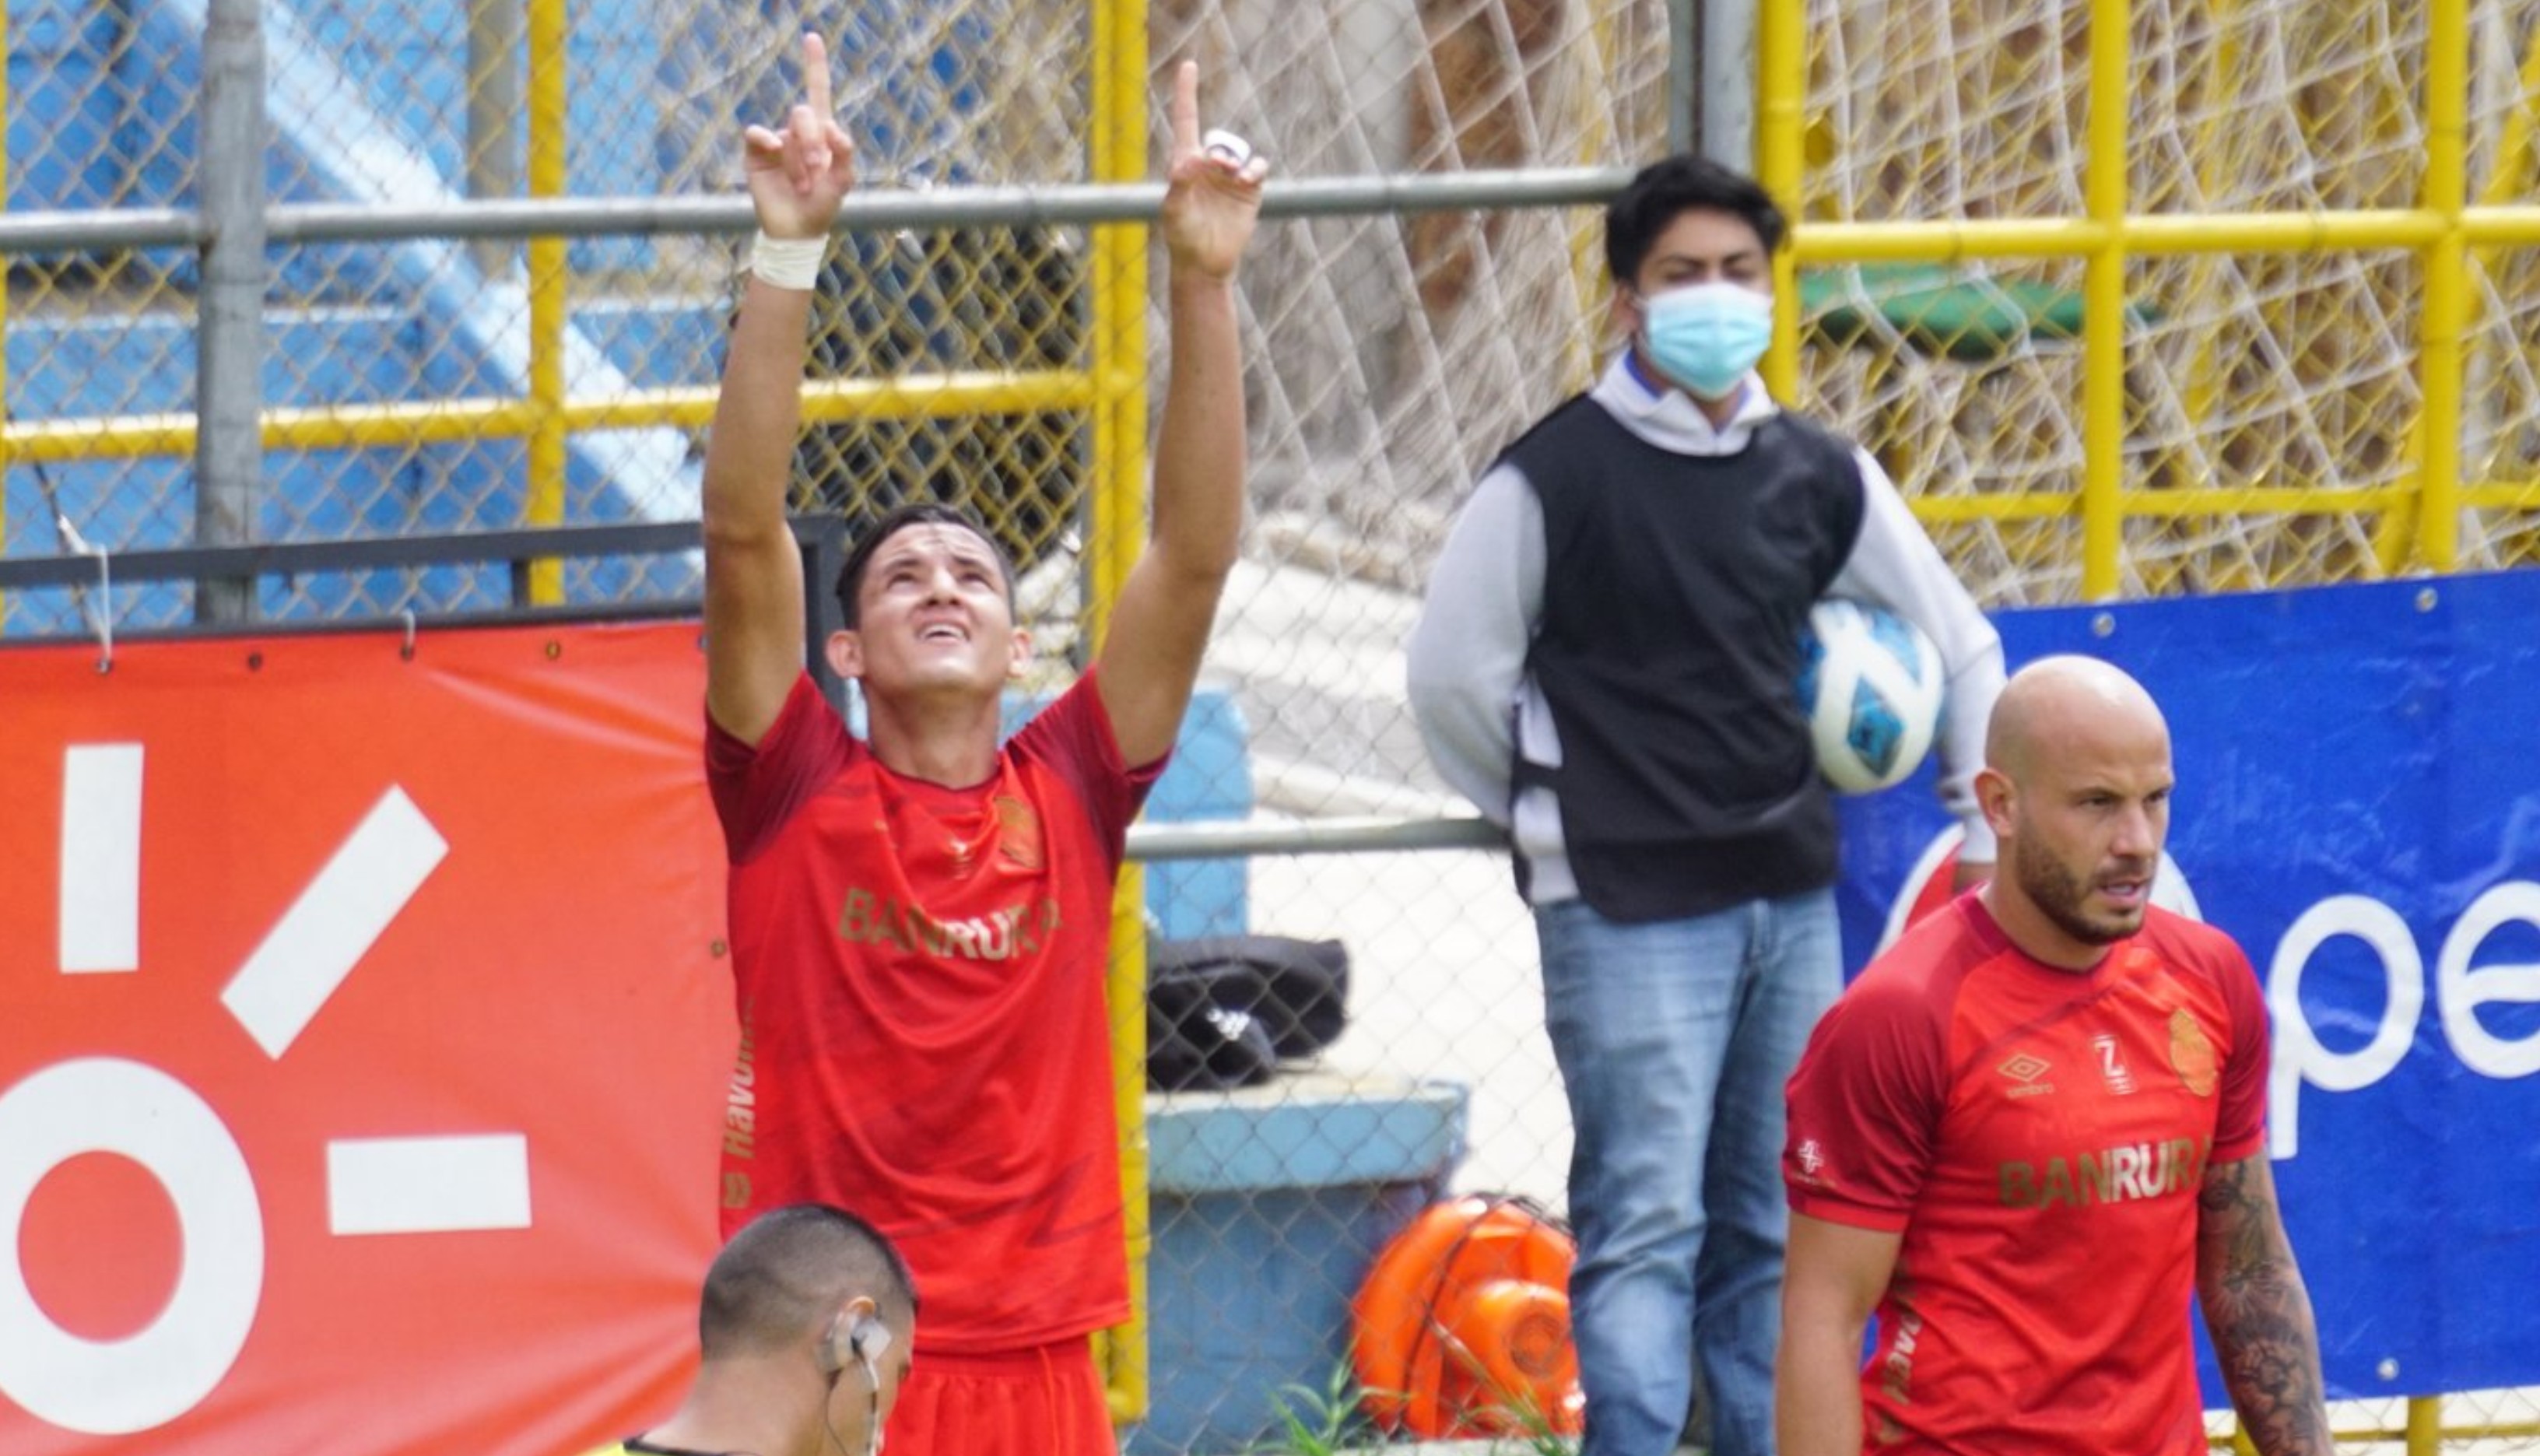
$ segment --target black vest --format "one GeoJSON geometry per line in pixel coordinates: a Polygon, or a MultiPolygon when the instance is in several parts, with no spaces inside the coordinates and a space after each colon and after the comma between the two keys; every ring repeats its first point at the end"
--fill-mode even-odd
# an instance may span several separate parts
{"type": "Polygon", "coordinates": [[[1555,771],[1517,763],[1517,783],[1549,783],[1559,797],[1567,855],[1584,899],[1617,921],[1675,919],[1825,886],[1836,878],[1836,822],[1796,693],[1805,616],[1848,559],[1864,520],[1864,485],[1850,445],[1786,411],[1759,422],[1745,451],[1727,456],[1682,455],[1644,441],[1584,396],[1555,410],[1505,452],[1541,501],[1546,550],[1544,603],[1527,667],[1551,708],[1565,762],[1555,771]]]}

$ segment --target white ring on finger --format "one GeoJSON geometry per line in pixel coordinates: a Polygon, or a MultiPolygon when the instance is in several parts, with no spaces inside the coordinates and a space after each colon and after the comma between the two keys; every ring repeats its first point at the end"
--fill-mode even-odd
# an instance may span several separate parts
{"type": "Polygon", "coordinates": [[[1226,129],[1210,129],[1203,136],[1203,151],[1208,155],[1221,158],[1238,168],[1248,163],[1253,154],[1250,144],[1239,135],[1226,129]]]}

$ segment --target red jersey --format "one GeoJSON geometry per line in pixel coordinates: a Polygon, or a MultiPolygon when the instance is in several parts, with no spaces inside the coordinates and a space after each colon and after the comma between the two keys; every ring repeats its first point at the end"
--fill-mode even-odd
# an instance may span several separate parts
{"type": "Polygon", "coordinates": [[[2054,969],[2014,948],[1974,892],[1926,919],[1863,973],[1817,1026],[1792,1080],[1784,1172],[1792,1208],[1815,1218],[1903,1235],[1893,1278],[1877,1308],[1877,1342],[1862,1377],[1866,1449],[1886,1453],[2152,1453],[2202,1456],[2206,1449],[2190,1334],[2200,1184],[2207,1164],[2261,1154],[2269,1047],[2265,1007],[2250,964],[2224,934],[2157,909],[2087,973],[2054,969]]]}
{"type": "Polygon", "coordinates": [[[987,782],[953,790],[893,774],[851,734],[805,675],[755,751],[708,722],[708,779],[730,851],[729,921],[741,1033],[722,1150],[726,1235],[765,1209],[805,1200],[827,1201],[865,1215],[896,1242],[916,1274],[924,1306],[921,1347],[969,1353],[1040,1345],[1122,1322],[1129,1309],[1104,984],[1112,896],[1128,826],[1163,764],[1127,769],[1090,673],[1006,743],[987,782]]]}

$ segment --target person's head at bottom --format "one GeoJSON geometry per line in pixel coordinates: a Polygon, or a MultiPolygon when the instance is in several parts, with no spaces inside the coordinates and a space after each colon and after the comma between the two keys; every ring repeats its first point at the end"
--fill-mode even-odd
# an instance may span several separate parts
{"type": "Polygon", "coordinates": [[[717,1453],[745,1451],[757,1456],[873,1456],[909,1365],[919,1296],[906,1264],[885,1237],[860,1217],[825,1204],[798,1204],[769,1211],[730,1239],[707,1272],[699,1310],[700,1367],[688,1394],[670,1419],[623,1444],[628,1452],[717,1453]]]}

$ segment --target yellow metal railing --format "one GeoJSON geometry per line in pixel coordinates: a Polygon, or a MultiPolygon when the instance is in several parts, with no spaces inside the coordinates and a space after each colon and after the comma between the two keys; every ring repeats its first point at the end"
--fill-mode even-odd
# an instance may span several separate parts
{"type": "MultiPolygon", "coordinates": [[[[1147,228],[1118,222],[1091,230],[1092,478],[1086,640],[1099,644],[1122,585],[1144,542],[1147,443],[1147,228]]],[[[1144,1113],[1146,978],[1144,873],[1134,865],[1125,867],[1115,893],[1108,994],[1131,1305],[1130,1322],[1098,1336],[1097,1352],[1115,1422],[1142,1420],[1150,1400],[1148,1265],[1152,1244],[1149,1205],[1150,1163],[1144,1113]]],[[[1088,165],[1094,182],[1131,182],[1148,176],[1149,20],[1143,0],[1093,0],[1091,19],[1092,71],[1088,165]]]]}
{"type": "MultiPolygon", "coordinates": [[[[1793,245],[1776,264],[1776,340],[1765,379],[1783,398],[1797,395],[1798,263],[1881,260],[1955,261],[1978,256],[2081,257],[2084,261],[2082,368],[2083,479],[2079,497],[1917,500],[1916,510],[1926,520],[2081,516],[2083,596],[2111,598],[2120,584],[2124,521],[2133,517],[2383,510],[2397,517],[2414,508],[2414,529],[2388,528],[2385,572],[2413,564],[2439,573],[2457,565],[2457,512],[2466,503],[2524,504],[2540,498],[2529,484],[2463,490],[2458,447],[2470,244],[2540,242],[2540,208],[2467,206],[2468,0],[2429,0],[2427,82],[2429,143],[2421,208],[2410,210],[2310,215],[2129,216],[2127,209],[2127,62],[2133,18],[2130,0],[2090,0],[2085,218],[1870,224],[1808,223],[1799,208],[1807,62],[1799,0],[1766,0],[1759,13],[1756,173],[1795,222],[1793,245]],[[2230,489],[2152,492],[2124,488],[2125,264],[2131,256],[2161,252],[2327,250],[2402,246],[2422,253],[2427,274],[2419,366],[2422,392],[2412,479],[2384,490],[2230,489]]],[[[2410,1398],[2404,1436],[2409,1456],[2434,1456],[2443,1437],[2439,1397],[2410,1398]]]]}
{"type": "MultiPolygon", "coordinates": [[[[569,292],[566,240],[550,236],[530,239],[526,249],[529,286],[529,436],[524,522],[532,527],[563,523],[568,466],[565,353],[569,292]]],[[[529,0],[527,25],[529,142],[527,186],[531,197],[562,197],[567,188],[567,0],[529,0]]],[[[534,604],[554,604],[563,600],[561,563],[549,557],[529,564],[529,598],[534,604]]]]}
{"type": "MultiPolygon", "coordinates": [[[[806,422],[934,419],[1089,407],[1095,397],[1093,378],[1080,372],[910,374],[882,379],[806,381],[802,416],[806,422]]],[[[541,426],[541,406],[535,399],[475,399],[408,401],[348,406],[269,408],[261,414],[263,447],[277,451],[325,451],[529,437],[541,426]]],[[[32,420],[0,428],[0,460],[25,461],[180,455],[192,451],[196,424],[190,412],[102,418],[32,420]]],[[[716,391],[710,386],[625,391],[605,398],[562,399],[551,411],[565,434],[636,427],[703,428],[711,422],[716,391]]]]}
{"type": "MultiPolygon", "coordinates": [[[[2458,566],[2458,512],[2468,508],[2531,509],[2540,497],[2531,482],[2463,482],[2460,450],[2465,338],[2470,320],[2470,248],[2540,244],[2540,206],[2468,203],[2468,0],[2429,0],[2427,83],[2429,142],[2421,206],[2345,212],[2130,216],[2126,188],[2127,124],[2124,98],[2133,15],[2129,0],[2093,0],[2089,16],[2090,85],[2084,217],[1869,223],[1807,221],[1800,213],[1807,60],[1800,4],[1767,2],[1758,13],[1757,175],[1794,219],[1793,245],[1777,266],[1776,344],[1764,370],[1768,383],[1785,398],[1797,394],[1799,322],[1796,275],[1799,264],[1886,261],[1959,262],[1979,258],[2080,258],[2084,262],[2081,421],[2084,474],[2079,494],[1986,499],[1921,497],[1913,507],[1929,522],[2081,518],[2082,594],[2096,600],[2114,595],[2121,579],[2124,522],[2134,519],[2380,511],[2380,569],[2445,572],[2458,566]],[[2418,367],[2421,394],[2409,475],[2399,486],[2375,489],[2128,490],[2124,478],[2126,326],[2124,269],[2131,258],[2164,254],[2344,251],[2409,249],[2423,257],[2426,278],[2418,367]]],[[[2524,74],[2540,74],[2537,48],[2524,74]]]]}

